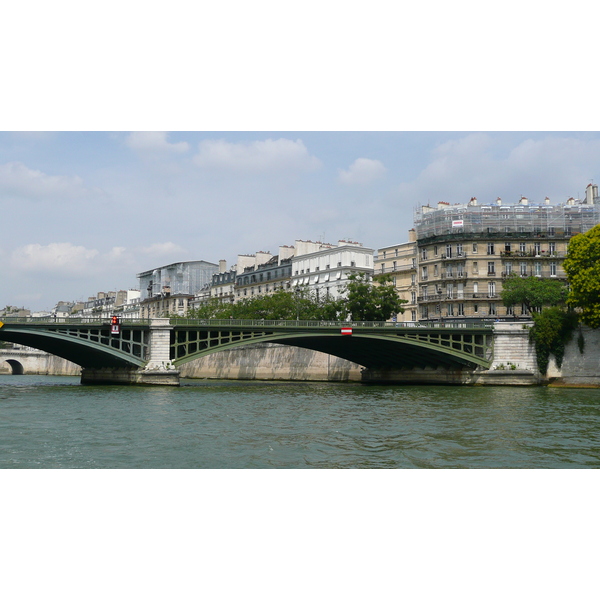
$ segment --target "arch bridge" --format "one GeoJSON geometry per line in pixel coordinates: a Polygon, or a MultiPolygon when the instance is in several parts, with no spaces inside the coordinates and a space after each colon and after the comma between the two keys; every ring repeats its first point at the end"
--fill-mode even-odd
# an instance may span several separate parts
{"type": "Polygon", "coordinates": [[[82,366],[82,383],[152,383],[177,385],[179,381],[177,366],[215,352],[265,342],[301,347],[334,355],[361,365],[368,370],[405,369],[424,369],[471,370],[489,368],[493,358],[493,325],[459,323],[418,326],[414,324],[383,322],[348,322],[298,321],[168,319],[122,320],[118,334],[111,333],[110,319],[84,318],[7,318],[0,326],[0,339],[43,350],[82,366]]]}

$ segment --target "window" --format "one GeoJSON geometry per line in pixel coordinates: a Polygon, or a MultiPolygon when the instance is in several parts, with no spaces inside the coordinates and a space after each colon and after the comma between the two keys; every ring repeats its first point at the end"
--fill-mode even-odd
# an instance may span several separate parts
{"type": "Polygon", "coordinates": [[[434,266],[434,276],[437,277],[438,275],[438,266],[436,263],[434,266]]]}
{"type": "Polygon", "coordinates": [[[488,275],[495,275],[495,263],[492,261],[487,263],[488,265],[488,275]]]}
{"type": "Polygon", "coordinates": [[[426,306],[421,306],[421,316],[423,319],[427,319],[428,317],[428,306],[424,305],[426,306]]]}
{"type": "Polygon", "coordinates": [[[474,313],[478,313],[478,304],[474,304],[473,307],[473,311],[474,313]]]}
{"type": "Polygon", "coordinates": [[[553,227],[548,227],[548,234],[553,236],[554,234],[555,236],[555,228],[553,227]]]}
{"type": "Polygon", "coordinates": [[[457,274],[459,277],[463,277],[464,275],[464,265],[463,263],[459,263],[458,265],[457,263],[457,274]]]}
{"type": "Polygon", "coordinates": [[[507,315],[512,316],[514,315],[514,308],[513,306],[509,306],[508,308],[507,306],[506,313],[507,315]]]}
{"type": "Polygon", "coordinates": [[[411,294],[411,304],[416,304],[416,292],[412,291],[411,294]]]}
{"type": "Polygon", "coordinates": [[[541,246],[540,242],[535,242],[534,245],[534,252],[536,256],[539,256],[541,251],[541,246]]]}
{"type": "Polygon", "coordinates": [[[541,277],[542,273],[542,266],[541,262],[537,261],[534,264],[534,272],[536,277],[541,277]]]}
{"type": "Polygon", "coordinates": [[[523,253],[527,252],[526,251],[526,243],[524,242],[520,242],[519,245],[519,251],[523,253]]]}
{"type": "Polygon", "coordinates": [[[382,263],[381,266],[381,273],[384,273],[385,271],[385,263],[382,263]]]}
{"type": "Polygon", "coordinates": [[[398,250],[396,247],[395,251],[395,255],[397,258],[398,254],[398,250]]]}
{"type": "Polygon", "coordinates": [[[447,306],[447,316],[452,316],[454,315],[453,304],[451,303],[450,302],[447,306]]]}
{"type": "Polygon", "coordinates": [[[428,278],[428,273],[427,266],[423,266],[422,269],[422,280],[427,280],[428,278]]]}
{"type": "Polygon", "coordinates": [[[496,296],[496,286],[495,282],[488,282],[488,295],[491,299],[492,298],[496,296]]]}
{"type": "Polygon", "coordinates": [[[472,251],[473,253],[477,253],[478,251],[478,247],[477,243],[473,243],[472,246],[472,251]]]}
{"type": "Polygon", "coordinates": [[[463,303],[459,303],[457,306],[458,308],[457,312],[458,316],[464,316],[464,305],[463,303]]]}
{"type": "Polygon", "coordinates": [[[453,298],[453,288],[452,284],[447,284],[446,289],[446,298],[450,299],[453,298]]]}
{"type": "Polygon", "coordinates": [[[495,254],[495,250],[494,243],[492,242],[488,242],[487,247],[487,254],[489,255],[493,255],[495,254]]]}
{"type": "Polygon", "coordinates": [[[416,268],[416,259],[414,258],[412,258],[412,268],[416,268]]]}
{"type": "Polygon", "coordinates": [[[416,311],[415,310],[411,310],[411,319],[412,321],[416,321],[417,319],[416,315],[416,311]]]}
{"type": "Polygon", "coordinates": [[[550,276],[555,277],[557,273],[557,263],[555,262],[550,262],[550,276]]]}
{"type": "Polygon", "coordinates": [[[438,247],[436,244],[434,247],[434,256],[438,256],[438,247]]]}
{"type": "Polygon", "coordinates": [[[462,299],[464,296],[464,283],[458,283],[457,286],[457,298],[462,299]]]}
{"type": "Polygon", "coordinates": [[[383,257],[385,260],[386,256],[386,251],[383,251],[383,257]]]}
{"type": "Polygon", "coordinates": [[[504,247],[505,252],[511,252],[511,244],[508,242],[505,243],[505,249],[504,247]]]}
{"type": "Polygon", "coordinates": [[[415,285],[416,283],[416,276],[417,275],[413,274],[411,276],[411,285],[415,285]]]}
{"type": "Polygon", "coordinates": [[[527,274],[527,263],[525,262],[521,262],[520,265],[520,275],[522,276],[526,276],[527,274]]]}
{"type": "Polygon", "coordinates": [[[452,256],[452,248],[451,244],[447,244],[446,247],[446,256],[447,258],[451,258],[452,256]]]}
{"type": "Polygon", "coordinates": [[[505,274],[508,276],[512,274],[512,264],[511,262],[507,262],[506,264],[505,262],[505,274]]]}
{"type": "Polygon", "coordinates": [[[478,294],[478,282],[474,282],[473,285],[473,292],[475,297],[476,297],[475,295],[478,294]]]}
{"type": "Polygon", "coordinates": [[[421,259],[423,260],[427,260],[427,252],[426,248],[422,248],[421,251],[421,259]]]}
{"type": "Polygon", "coordinates": [[[549,242],[549,253],[550,255],[554,255],[556,251],[556,243],[554,242],[549,242]]]}
{"type": "Polygon", "coordinates": [[[463,252],[463,245],[462,243],[458,243],[457,242],[456,247],[457,256],[462,256],[463,252]]]}
{"type": "Polygon", "coordinates": [[[393,261],[393,271],[396,271],[397,269],[397,261],[393,261]]]}
{"type": "Polygon", "coordinates": [[[356,267],[356,265],[355,261],[351,261],[351,267],[356,267]]]}
{"type": "Polygon", "coordinates": [[[473,266],[472,267],[473,271],[473,275],[478,275],[478,264],[477,262],[473,262],[473,266]]]}
{"type": "Polygon", "coordinates": [[[428,287],[429,286],[426,285],[422,286],[422,296],[424,300],[426,300],[428,296],[428,287]]]}
{"type": "Polygon", "coordinates": [[[496,315],[496,303],[489,303],[489,314],[492,315],[496,315]]]}

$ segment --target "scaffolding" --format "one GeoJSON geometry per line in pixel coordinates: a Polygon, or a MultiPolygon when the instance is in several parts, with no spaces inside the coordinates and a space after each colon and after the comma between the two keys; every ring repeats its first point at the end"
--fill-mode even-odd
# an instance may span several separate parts
{"type": "Polygon", "coordinates": [[[170,264],[156,269],[137,274],[142,300],[159,295],[170,294],[181,294],[192,295],[198,292],[207,284],[211,283],[213,274],[219,271],[218,265],[204,261],[189,261],[170,264]]]}
{"type": "MultiPolygon", "coordinates": [[[[423,206],[416,208],[414,218],[417,241],[434,238],[444,239],[448,236],[465,235],[476,238],[497,236],[510,237],[530,237],[535,234],[551,237],[570,237],[579,233],[585,233],[600,222],[600,204],[571,199],[564,204],[552,205],[547,201],[543,204],[531,204],[524,198],[516,205],[502,205],[500,199],[493,204],[478,205],[475,197],[467,204],[451,204],[439,201],[437,207],[423,206]]],[[[597,194],[594,200],[598,201],[597,194]]]]}

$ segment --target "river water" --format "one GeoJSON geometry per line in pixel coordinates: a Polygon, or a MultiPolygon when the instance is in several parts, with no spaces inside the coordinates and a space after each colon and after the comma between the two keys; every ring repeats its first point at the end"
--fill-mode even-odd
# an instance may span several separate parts
{"type": "Polygon", "coordinates": [[[600,467],[600,389],[415,386],[365,386],[361,384],[184,380],[181,387],[80,386],[78,377],[24,376],[1,375],[0,380],[0,468],[37,469],[77,468],[190,469],[284,468],[288,469],[357,468],[592,468],[600,467]]]}

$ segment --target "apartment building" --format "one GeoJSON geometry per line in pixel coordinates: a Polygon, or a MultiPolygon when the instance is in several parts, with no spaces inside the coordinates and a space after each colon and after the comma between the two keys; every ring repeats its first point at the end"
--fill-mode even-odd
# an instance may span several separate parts
{"type": "Polygon", "coordinates": [[[341,296],[348,281],[348,275],[355,273],[365,273],[371,278],[373,274],[373,249],[364,247],[361,243],[352,241],[340,240],[337,245],[318,242],[295,240],[296,252],[291,262],[292,275],[291,280],[291,287],[304,286],[316,292],[317,296],[335,299],[341,296]]]}
{"type": "Polygon", "coordinates": [[[534,204],[523,196],[517,204],[504,205],[500,198],[489,204],[479,204],[475,197],[466,204],[453,204],[439,202],[436,207],[424,206],[417,209],[415,213],[418,316],[420,320],[469,319],[487,319],[529,317],[524,306],[504,307],[500,296],[503,280],[512,274],[524,277],[530,276],[566,279],[562,264],[566,255],[569,239],[578,233],[584,233],[600,222],[600,210],[597,185],[589,184],[584,200],[569,199],[565,204],[552,205],[547,197],[542,203],[534,204]]]}
{"type": "Polygon", "coordinates": [[[374,276],[385,274],[390,276],[397,292],[399,297],[407,302],[404,306],[404,313],[397,314],[395,318],[397,322],[418,321],[418,309],[417,298],[418,294],[417,275],[417,256],[416,233],[412,228],[409,232],[409,242],[389,246],[378,249],[374,262],[374,276]]]}

